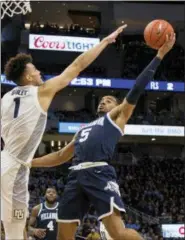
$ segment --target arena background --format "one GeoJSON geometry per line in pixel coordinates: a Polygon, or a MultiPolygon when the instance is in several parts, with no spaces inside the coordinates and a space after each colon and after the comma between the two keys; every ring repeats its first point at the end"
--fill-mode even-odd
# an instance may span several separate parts
{"type": "MultiPolygon", "coordinates": [[[[184,47],[185,40],[184,33],[184,2],[178,2],[113,2],[57,2],[31,1],[32,13],[25,15],[17,15],[12,18],[6,17],[1,21],[1,97],[15,86],[11,81],[7,81],[3,73],[5,61],[19,52],[31,53],[37,67],[41,70],[46,81],[49,76],[58,74],[82,52],[90,48],[124,21],[129,25],[122,36],[118,38],[117,42],[106,49],[101,56],[64,90],[59,93],[54,100],[49,111],[47,129],[36,155],[40,156],[60,149],[69,142],[80,126],[96,118],[96,109],[99,98],[106,94],[112,94],[122,99],[133,84],[136,77],[155,55],[155,51],[146,46],[143,39],[143,31],[147,23],[155,19],[165,19],[173,25],[177,34],[177,41],[173,50],[165,57],[154,78],[140,99],[133,115],[126,128],[126,134],[117,146],[112,164],[116,167],[122,196],[127,207],[127,214],[126,221],[127,227],[135,228],[141,232],[145,239],[184,239],[184,201],[184,160],[185,156],[184,139],[184,47]],[[60,36],[60,47],[55,43],[60,36]],[[64,46],[65,37],[69,38],[64,46]]],[[[43,195],[48,185],[55,185],[61,198],[70,163],[55,168],[31,170],[30,183],[30,209],[43,200],[43,195]]],[[[83,222],[78,231],[76,239],[88,239],[87,235],[94,229],[98,231],[98,224],[94,210],[93,205],[83,222]]]]}

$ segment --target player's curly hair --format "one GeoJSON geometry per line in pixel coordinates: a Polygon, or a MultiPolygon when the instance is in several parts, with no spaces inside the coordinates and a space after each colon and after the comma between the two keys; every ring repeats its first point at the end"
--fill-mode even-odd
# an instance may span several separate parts
{"type": "Polygon", "coordinates": [[[14,57],[10,58],[8,62],[6,63],[5,68],[5,73],[7,80],[11,80],[17,84],[20,84],[21,78],[25,70],[26,66],[26,64],[31,63],[32,63],[32,57],[30,55],[22,53],[21,53],[19,54],[18,54],[14,57]]]}

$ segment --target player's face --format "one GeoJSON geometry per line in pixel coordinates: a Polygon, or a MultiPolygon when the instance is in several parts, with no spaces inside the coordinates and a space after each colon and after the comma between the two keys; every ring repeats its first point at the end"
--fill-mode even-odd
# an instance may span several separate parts
{"type": "Polygon", "coordinates": [[[56,190],[52,188],[48,188],[46,191],[45,197],[47,202],[52,204],[53,203],[55,202],[57,198],[57,194],[56,190]]]}
{"type": "Polygon", "coordinates": [[[43,83],[40,72],[32,63],[28,63],[26,66],[26,71],[25,76],[27,81],[32,84],[32,85],[37,86],[41,85],[43,83]]]}
{"type": "Polygon", "coordinates": [[[97,112],[99,116],[103,115],[108,112],[112,110],[113,108],[117,106],[117,102],[115,98],[112,96],[106,96],[102,98],[98,106],[97,112]]]}

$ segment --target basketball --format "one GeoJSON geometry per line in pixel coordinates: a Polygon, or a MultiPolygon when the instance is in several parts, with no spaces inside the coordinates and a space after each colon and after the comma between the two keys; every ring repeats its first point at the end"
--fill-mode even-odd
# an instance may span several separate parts
{"type": "Polygon", "coordinates": [[[154,49],[159,49],[164,43],[166,39],[166,35],[172,33],[174,33],[174,30],[171,24],[164,20],[155,20],[151,22],[146,26],[146,27],[144,31],[144,38],[147,45],[154,49]]]}

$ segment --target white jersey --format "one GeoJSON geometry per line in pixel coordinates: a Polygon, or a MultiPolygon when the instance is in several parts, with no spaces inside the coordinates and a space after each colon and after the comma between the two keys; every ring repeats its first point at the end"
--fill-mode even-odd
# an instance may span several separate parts
{"type": "Polygon", "coordinates": [[[3,139],[5,144],[4,151],[9,153],[12,156],[25,162],[29,162],[33,159],[35,152],[39,145],[45,130],[47,118],[47,113],[43,111],[39,103],[38,98],[38,87],[34,86],[19,86],[10,91],[4,95],[2,99],[1,108],[1,135],[3,139]]]}

